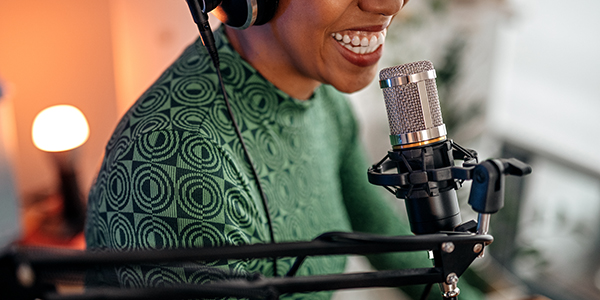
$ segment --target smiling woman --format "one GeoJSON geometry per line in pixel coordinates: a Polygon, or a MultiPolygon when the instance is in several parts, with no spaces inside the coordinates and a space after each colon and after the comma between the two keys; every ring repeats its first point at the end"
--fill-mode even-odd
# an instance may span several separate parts
{"type": "MultiPolygon", "coordinates": [[[[210,56],[199,40],[190,46],[133,105],[121,120],[108,144],[100,172],[90,192],[86,233],[87,244],[91,250],[162,249],[180,247],[204,247],[277,242],[308,241],[328,231],[356,231],[392,235],[406,235],[410,233],[377,189],[366,181],[367,166],[358,137],[358,127],[349,104],[341,92],[352,92],[363,88],[373,80],[382,51],[386,29],[405,3],[400,0],[345,0],[341,1],[303,0],[280,0],[273,18],[265,24],[244,29],[221,27],[215,31],[215,43],[219,56],[224,85],[235,117],[267,200],[267,206],[261,200],[261,192],[227,112],[227,107],[210,56]]],[[[90,277],[92,282],[128,286],[157,286],[181,282],[198,283],[225,277],[247,276],[256,273],[271,277],[287,273],[295,262],[292,258],[254,260],[234,259],[174,266],[154,265],[102,270],[90,277]],[[227,271],[212,273],[203,268],[208,265],[227,271]]],[[[379,268],[414,268],[432,266],[425,253],[406,253],[371,257],[371,262],[379,268]]],[[[309,257],[298,271],[298,275],[343,273],[346,257],[309,257]]],[[[331,292],[284,295],[282,299],[329,299],[331,292]]],[[[479,295],[466,288],[462,299],[477,299],[479,295]]],[[[422,288],[406,288],[412,297],[417,297],[422,288]]]]}

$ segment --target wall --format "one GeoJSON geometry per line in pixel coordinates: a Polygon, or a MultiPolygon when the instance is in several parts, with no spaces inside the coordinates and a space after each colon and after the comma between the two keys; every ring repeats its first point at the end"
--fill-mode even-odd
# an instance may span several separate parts
{"type": "MultiPolygon", "coordinates": [[[[116,95],[118,114],[121,115],[162,72],[182,51],[184,47],[194,41],[198,35],[196,27],[192,19],[185,1],[159,0],[110,0],[111,24],[112,29],[116,95]]],[[[217,19],[210,17],[211,21],[217,19]]]]}
{"type": "Polygon", "coordinates": [[[119,118],[136,99],[182,51],[184,47],[197,37],[197,30],[189,14],[185,1],[159,0],[114,0],[92,1],[58,0],[48,1],[37,0],[33,1],[0,1],[0,75],[11,88],[10,104],[14,107],[15,129],[15,153],[11,156],[15,171],[17,189],[23,196],[37,192],[49,192],[54,188],[55,180],[50,158],[34,146],[31,140],[31,128],[35,115],[46,107],[57,104],[70,104],[80,108],[89,120],[91,131],[90,139],[77,151],[81,185],[84,192],[89,189],[101,160],[103,149],[119,118]]]}
{"type": "Polygon", "coordinates": [[[116,124],[116,113],[112,45],[112,39],[109,24],[109,3],[105,1],[86,1],[58,0],[48,1],[37,0],[33,1],[0,1],[0,73],[11,87],[11,98],[16,122],[16,154],[12,157],[18,190],[22,196],[34,192],[52,190],[55,182],[52,166],[48,156],[34,147],[31,138],[31,128],[35,115],[46,107],[57,104],[70,104],[79,108],[87,117],[91,127],[91,133],[89,141],[79,149],[79,165],[81,172],[81,182],[85,190],[89,186],[109,133],[116,124]]]}
{"type": "Polygon", "coordinates": [[[494,74],[494,94],[488,111],[489,133],[529,151],[533,172],[525,181],[524,197],[519,204],[517,229],[511,265],[515,273],[548,292],[547,297],[554,299],[600,299],[600,258],[597,253],[600,245],[600,154],[597,150],[600,145],[596,131],[600,126],[597,84],[600,78],[597,71],[600,67],[600,41],[596,37],[600,29],[600,20],[597,16],[600,2],[592,0],[562,1],[512,0],[517,16],[511,26],[502,27],[498,62],[494,74]]]}

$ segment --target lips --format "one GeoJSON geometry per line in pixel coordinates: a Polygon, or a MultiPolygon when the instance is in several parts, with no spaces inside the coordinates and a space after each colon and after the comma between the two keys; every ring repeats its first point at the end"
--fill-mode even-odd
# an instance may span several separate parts
{"type": "Polygon", "coordinates": [[[382,54],[382,46],[384,43],[387,30],[385,28],[377,31],[367,30],[347,30],[330,34],[332,38],[336,43],[338,49],[344,58],[353,64],[362,67],[370,66],[377,63],[382,54]]]}

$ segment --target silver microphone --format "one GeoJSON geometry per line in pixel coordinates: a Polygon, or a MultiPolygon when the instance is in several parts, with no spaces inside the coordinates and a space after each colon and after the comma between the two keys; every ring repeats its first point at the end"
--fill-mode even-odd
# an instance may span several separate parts
{"type": "Polygon", "coordinates": [[[390,129],[390,139],[393,149],[388,155],[399,174],[407,175],[405,181],[398,186],[396,197],[404,199],[412,231],[416,234],[424,234],[442,231],[450,231],[461,222],[460,213],[456,193],[457,183],[451,176],[442,178],[437,176],[439,170],[447,170],[454,165],[451,141],[447,139],[446,127],[443,123],[435,79],[436,74],[431,61],[420,61],[384,69],[380,73],[380,85],[383,90],[390,129]]]}
{"type": "Polygon", "coordinates": [[[390,139],[392,146],[396,149],[422,145],[444,140],[447,134],[445,124],[443,123],[435,79],[436,75],[433,65],[430,61],[419,61],[384,69],[380,73],[380,86],[383,90],[390,130],[390,139]]]}

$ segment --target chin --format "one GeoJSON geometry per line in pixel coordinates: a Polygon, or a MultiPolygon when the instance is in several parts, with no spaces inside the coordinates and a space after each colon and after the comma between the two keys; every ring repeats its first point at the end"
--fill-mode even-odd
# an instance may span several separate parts
{"type": "Polygon", "coordinates": [[[375,76],[374,71],[373,74],[358,76],[354,75],[347,80],[342,80],[337,82],[329,83],[333,86],[339,91],[345,93],[353,93],[361,90],[368,86],[373,80],[375,76]]]}

